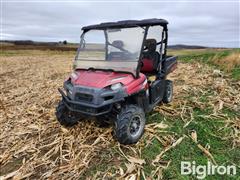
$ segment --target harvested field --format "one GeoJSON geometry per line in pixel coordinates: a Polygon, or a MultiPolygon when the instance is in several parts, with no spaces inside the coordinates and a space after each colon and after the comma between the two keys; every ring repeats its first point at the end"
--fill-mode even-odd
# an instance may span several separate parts
{"type": "MultiPolygon", "coordinates": [[[[100,128],[92,118],[84,119],[72,128],[64,128],[60,126],[55,117],[55,108],[60,98],[57,88],[62,86],[63,82],[71,72],[74,53],[56,53],[45,51],[28,51],[27,55],[9,54],[0,55],[0,179],[12,178],[17,179],[80,179],[88,179],[135,178],[177,179],[184,178],[180,173],[180,161],[195,161],[199,164],[206,164],[208,160],[218,165],[225,164],[234,165],[238,167],[237,175],[231,178],[237,179],[240,175],[240,81],[232,79],[230,75],[225,73],[206,64],[195,61],[180,61],[178,68],[170,77],[174,82],[174,99],[171,104],[158,106],[153,112],[147,115],[147,123],[144,136],[136,145],[128,146],[122,146],[112,138],[112,127],[100,128]]],[[[215,175],[210,178],[229,178],[227,175],[222,177],[215,175]]],[[[193,175],[189,177],[194,179],[193,175]]]]}

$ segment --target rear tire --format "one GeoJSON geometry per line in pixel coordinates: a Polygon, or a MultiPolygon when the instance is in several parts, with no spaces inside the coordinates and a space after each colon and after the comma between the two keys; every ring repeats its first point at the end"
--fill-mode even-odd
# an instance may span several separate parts
{"type": "Polygon", "coordinates": [[[163,101],[162,99],[163,103],[170,103],[172,101],[173,95],[173,82],[169,80],[166,80],[165,93],[164,91],[163,101]]]}
{"type": "Polygon", "coordinates": [[[57,119],[61,125],[69,127],[74,125],[77,124],[77,123],[80,118],[76,115],[77,114],[69,110],[66,106],[63,101],[60,101],[56,109],[56,115],[57,119]]]}
{"type": "Polygon", "coordinates": [[[118,116],[116,121],[115,124],[115,133],[114,133],[117,140],[122,144],[130,144],[137,143],[140,138],[141,138],[144,132],[145,122],[146,122],[145,115],[143,109],[135,105],[128,105],[123,108],[118,116]]]}

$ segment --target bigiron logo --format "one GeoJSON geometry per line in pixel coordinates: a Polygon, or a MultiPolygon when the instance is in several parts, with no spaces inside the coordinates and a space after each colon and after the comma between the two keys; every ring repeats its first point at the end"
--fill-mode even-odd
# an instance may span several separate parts
{"type": "Polygon", "coordinates": [[[222,165],[218,166],[211,163],[212,162],[207,162],[207,165],[196,165],[196,163],[195,161],[191,162],[187,161],[182,161],[181,164],[181,175],[192,175],[196,176],[197,179],[203,179],[207,176],[216,175],[227,175],[232,176],[236,175],[237,171],[237,169],[235,165],[230,165],[226,166],[222,165]]]}

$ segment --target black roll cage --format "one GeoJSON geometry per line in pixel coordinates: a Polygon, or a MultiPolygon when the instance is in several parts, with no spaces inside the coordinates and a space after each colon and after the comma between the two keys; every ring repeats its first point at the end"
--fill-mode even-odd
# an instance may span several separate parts
{"type": "MultiPolygon", "coordinates": [[[[158,52],[160,56],[159,63],[158,67],[159,65],[158,71],[162,70],[161,69],[161,62],[166,58],[168,41],[168,33],[167,24],[161,25],[157,24],[159,25],[153,25],[139,26],[123,27],[124,28],[140,27],[144,29],[145,30],[141,48],[140,54],[136,71],[136,75],[129,72],[128,72],[138,79],[140,71],[142,63],[141,63],[143,56],[144,47],[144,43],[147,37],[149,28],[154,26],[158,26],[163,27],[163,29],[161,37],[162,38],[160,42],[157,42],[157,45],[160,45],[158,52]],[[163,52],[163,48],[164,46],[164,50],[163,52]]],[[[77,56],[78,55],[84,40],[84,38],[83,38],[85,33],[91,30],[92,29],[83,29],[83,31],[80,37],[80,44],[77,51],[77,54],[75,57],[75,60],[77,60],[77,56]]],[[[107,58],[108,50],[108,44],[109,46],[108,37],[106,31],[109,28],[107,27],[103,29],[98,29],[104,31],[105,39],[105,54],[106,58],[107,58]]],[[[112,29],[115,29],[111,27],[109,27],[112,29]]],[[[127,73],[127,72],[123,72],[126,73],[127,73]]],[[[93,29],[94,31],[94,28],[93,29]]]]}

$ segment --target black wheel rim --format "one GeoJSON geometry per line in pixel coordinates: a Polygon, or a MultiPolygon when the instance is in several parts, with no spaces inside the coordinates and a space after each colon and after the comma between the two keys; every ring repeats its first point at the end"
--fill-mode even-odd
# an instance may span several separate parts
{"type": "Polygon", "coordinates": [[[140,116],[134,116],[131,120],[129,130],[130,130],[130,134],[133,136],[136,136],[138,134],[140,127],[141,123],[141,119],[140,116]]]}

